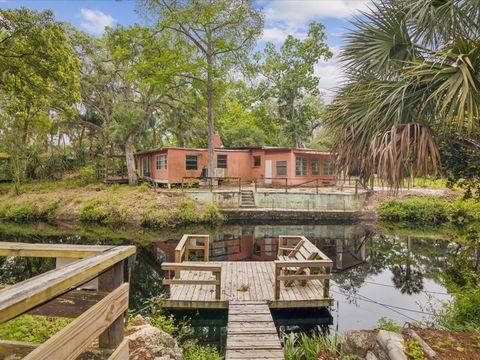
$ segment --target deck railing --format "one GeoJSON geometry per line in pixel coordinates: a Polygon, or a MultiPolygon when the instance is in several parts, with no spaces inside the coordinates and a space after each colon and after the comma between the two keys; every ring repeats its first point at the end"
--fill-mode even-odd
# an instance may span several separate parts
{"type": "Polygon", "coordinates": [[[215,298],[219,301],[221,294],[221,265],[212,265],[208,264],[209,258],[209,235],[195,235],[185,234],[180,240],[175,249],[175,263],[163,263],[161,268],[166,271],[166,279],[163,280],[163,285],[168,286],[167,291],[170,290],[169,285],[215,285],[215,298]],[[214,275],[212,279],[204,279],[200,280],[181,278],[181,271],[189,271],[210,272],[214,275]],[[203,250],[203,263],[198,263],[198,264],[190,262],[186,264],[182,262],[188,261],[190,253],[192,250],[196,251],[203,250]],[[174,273],[174,278],[170,277],[172,272],[174,273]]]}
{"type": "Polygon", "coordinates": [[[17,354],[25,359],[75,359],[85,351],[97,337],[100,351],[109,354],[109,359],[118,359],[127,360],[129,355],[128,344],[124,337],[124,314],[128,308],[129,283],[124,280],[124,264],[131,259],[136,250],[134,246],[98,246],[31,244],[0,242],[0,256],[51,257],[57,258],[57,268],[0,290],[0,324],[25,313],[40,315],[62,317],[77,317],[71,323],[42,344],[37,345],[29,343],[1,341],[0,346],[0,355],[4,349],[10,354],[17,354]],[[80,287],[94,279],[98,281],[93,285],[99,289],[95,291],[78,290],[80,287]]]}
{"type": "Polygon", "coordinates": [[[161,268],[167,272],[166,277],[163,281],[163,285],[168,286],[167,291],[169,294],[170,290],[169,285],[215,285],[215,299],[220,301],[221,295],[221,265],[211,265],[207,263],[191,263],[187,264],[183,263],[163,263],[161,268]],[[193,279],[181,278],[181,271],[211,272],[213,274],[213,278],[209,279],[193,279]],[[171,275],[172,273],[176,274],[172,279],[171,275]]]}
{"type": "Polygon", "coordinates": [[[277,301],[280,297],[280,290],[282,280],[287,286],[297,281],[307,281],[318,280],[322,283],[323,289],[323,298],[329,298],[330,275],[333,264],[332,260],[322,252],[304,236],[279,236],[278,243],[278,250],[277,255],[280,259],[275,261],[275,273],[274,296],[277,301]]]}

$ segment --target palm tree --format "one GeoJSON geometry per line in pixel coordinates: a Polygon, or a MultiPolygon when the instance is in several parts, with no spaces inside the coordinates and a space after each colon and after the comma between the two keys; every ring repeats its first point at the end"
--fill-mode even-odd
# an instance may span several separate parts
{"type": "Polygon", "coordinates": [[[480,96],[480,0],[379,0],[374,2],[370,10],[354,20],[340,56],[348,81],[339,89],[329,110],[328,125],[336,134],[335,149],[338,153],[338,170],[347,172],[358,171],[364,185],[376,174],[394,188],[399,189],[405,177],[430,174],[437,171],[440,159],[436,140],[440,133],[449,136],[466,136],[479,128],[480,96]]]}

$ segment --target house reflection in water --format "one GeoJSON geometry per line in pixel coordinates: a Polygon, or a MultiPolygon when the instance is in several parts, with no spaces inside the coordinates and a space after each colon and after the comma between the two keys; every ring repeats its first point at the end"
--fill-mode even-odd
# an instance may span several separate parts
{"type": "MultiPolygon", "coordinates": [[[[341,271],[362,264],[366,259],[366,244],[370,233],[364,225],[326,224],[318,224],[314,225],[228,225],[220,228],[210,236],[210,261],[272,261],[276,259],[277,249],[277,240],[279,235],[304,235],[334,261],[334,270],[341,271]]],[[[164,261],[174,261],[174,250],[180,238],[159,241],[153,245],[152,252],[158,264],[164,261]]],[[[196,253],[192,252],[194,258],[196,253]]]]}

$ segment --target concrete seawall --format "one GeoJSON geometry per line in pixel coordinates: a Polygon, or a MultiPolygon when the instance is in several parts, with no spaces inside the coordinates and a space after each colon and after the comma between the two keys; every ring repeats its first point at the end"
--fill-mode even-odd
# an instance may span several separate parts
{"type": "Polygon", "coordinates": [[[254,192],[255,208],[241,208],[241,194],[237,191],[227,191],[223,190],[210,192],[200,191],[191,191],[184,194],[197,201],[214,203],[227,215],[230,220],[245,220],[254,219],[262,221],[273,220],[293,220],[297,219],[306,220],[343,220],[370,219],[374,218],[374,214],[365,212],[369,194],[363,190],[357,194],[348,192],[322,192],[317,194],[308,192],[292,192],[286,193],[269,191],[261,192],[254,192]]]}

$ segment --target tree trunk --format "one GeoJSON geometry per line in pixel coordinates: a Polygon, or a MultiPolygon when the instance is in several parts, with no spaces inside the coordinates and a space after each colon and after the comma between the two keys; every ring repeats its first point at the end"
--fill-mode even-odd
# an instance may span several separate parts
{"type": "Polygon", "coordinates": [[[134,154],[133,147],[134,136],[130,135],[129,136],[126,141],[125,148],[126,162],[127,166],[128,182],[130,186],[134,186],[138,185],[138,178],[136,174],[136,170],[134,154]]]}
{"type": "Polygon", "coordinates": [[[213,60],[210,54],[207,58],[207,90],[208,112],[208,176],[213,178],[214,174],[214,132],[215,134],[214,125],[214,110],[213,87],[213,60]]]}

